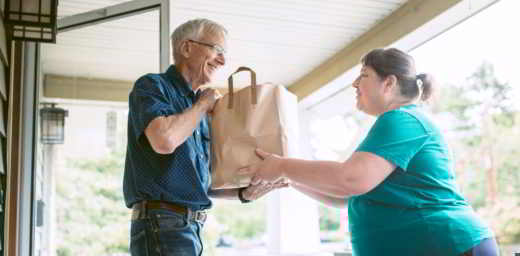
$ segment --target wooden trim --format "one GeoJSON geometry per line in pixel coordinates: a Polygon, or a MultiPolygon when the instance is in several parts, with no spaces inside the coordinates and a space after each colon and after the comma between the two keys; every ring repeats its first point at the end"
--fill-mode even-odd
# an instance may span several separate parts
{"type": "Polygon", "coordinates": [[[2,19],[5,17],[4,12],[5,14],[4,8],[5,10],[5,1],[7,0],[0,0],[0,18],[2,19]]]}
{"type": "Polygon", "coordinates": [[[359,62],[360,58],[370,50],[376,48],[386,47],[406,35],[410,33],[463,0],[410,0],[408,2],[350,44],[290,86],[289,90],[297,95],[299,99],[306,97],[327,84],[345,72],[356,66],[359,62]]]}
{"type": "Polygon", "coordinates": [[[4,103],[5,101],[4,99],[0,99],[0,136],[5,137],[3,138],[7,137],[6,130],[6,125],[7,123],[5,119],[5,107],[4,103]]]}
{"type": "MultiPolygon", "coordinates": [[[[4,137],[0,136],[0,177],[1,175],[0,182],[0,187],[3,191],[5,194],[6,190],[5,184],[6,167],[5,160],[6,152],[5,143],[6,137],[4,137]]],[[[2,207],[2,211],[5,211],[5,201],[1,202],[2,207]]],[[[1,244],[2,248],[4,247],[5,239],[4,239],[1,244]]],[[[0,219],[1,222],[4,219],[0,219]]]]}
{"type": "Polygon", "coordinates": [[[7,131],[8,135],[7,142],[7,166],[6,207],[4,225],[5,228],[4,235],[5,240],[4,255],[19,256],[19,238],[20,232],[19,215],[20,177],[20,172],[22,167],[23,153],[22,136],[21,138],[22,128],[22,120],[21,116],[23,99],[23,78],[24,50],[23,52],[24,43],[19,41],[12,41],[11,63],[13,63],[10,69],[10,92],[8,110],[8,126],[7,131]]]}
{"type": "Polygon", "coordinates": [[[0,18],[0,62],[2,62],[6,65],[8,65],[7,45],[7,31],[4,23],[4,19],[2,18],[0,18]]]}
{"type": "Polygon", "coordinates": [[[8,81],[6,73],[6,67],[1,61],[0,63],[0,98],[4,101],[8,100],[7,99],[7,92],[6,88],[7,88],[8,81]]]}

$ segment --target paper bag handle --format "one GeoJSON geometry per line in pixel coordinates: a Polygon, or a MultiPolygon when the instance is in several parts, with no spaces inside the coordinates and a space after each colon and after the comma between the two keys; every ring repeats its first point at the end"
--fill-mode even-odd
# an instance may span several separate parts
{"type": "Polygon", "coordinates": [[[233,82],[233,75],[240,72],[245,71],[249,71],[251,75],[251,89],[252,105],[256,105],[257,101],[256,92],[257,83],[256,85],[256,73],[251,69],[247,67],[243,66],[241,66],[233,73],[229,76],[228,81],[228,96],[229,94],[228,103],[228,109],[232,109],[234,101],[233,100],[234,95],[233,82]]]}

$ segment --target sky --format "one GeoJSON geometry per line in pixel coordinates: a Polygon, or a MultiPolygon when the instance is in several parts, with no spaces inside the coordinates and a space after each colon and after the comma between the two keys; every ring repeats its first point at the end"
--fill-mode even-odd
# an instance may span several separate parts
{"type": "MultiPolygon", "coordinates": [[[[520,13],[520,0],[501,0],[491,6],[412,51],[409,53],[415,58],[417,71],[431,73],[436,79],[439,85],[458,84],[462,83],[485,61],[493,64],[496,75],[500,82],[508,82],[513,88],[513,99],[520,99],[520,44],[520,13]]],[[[347,128],[344,120],[338,116],[334,117],[322,119],[311,124],[310,131],[313,136],[311,144],[315,151],[313,156],[319,159],[338,160],[341,156],[335,151],[343,151],[352,139],[352,130],[357,126],[351,125],[347,128]],[[335,134],[331,138],[330,134],[335,134]]],[[[520,107],[520,100],[515,100],[516,107],[520,107]]]]}
{"type": "Polygon", "coordinates": [[[458,83],[462,82],[475,71],[477,67],[485,61],[490,62],[494,66],[496,74],[500,82],[507,82],[513,87],[515,98],[520,98],[520,57],[520,30],[518,26],[520,22],[520,0],[502,0],[493,5],[409,53],[415,58],[418,72],[432,73],[440,85],[458,83]]]}

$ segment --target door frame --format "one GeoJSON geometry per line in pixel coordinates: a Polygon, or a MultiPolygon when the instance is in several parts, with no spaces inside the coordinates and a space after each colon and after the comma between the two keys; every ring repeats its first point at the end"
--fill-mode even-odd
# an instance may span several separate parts
{"type": "MultiPolygon", "coordinates": [[[[34,178],[36,166],[35,161],[38,135],[39,105],[38,89],[42,87],[38,78],[40,47],[40,43],[12,42],[12,46],[11,66],[16,68],[10,68],[10,88],[18,88],[10,91],[17,94],[10,97],[8,119],[8,133],[11,134],[15,131],[23,131],[23,133],[8,137],[7,146],[8,177],[6,192],[6,215],[4,235],[5,241],[4,253],[11,256],[32,255],[37,254],[34,234],[35,230],[34,220],[37,216],[34,178]],[[23,67],[34,63],[34,68],[23,67]]],[[[164,73],[170,64],[169,31],[170,23],[170,0],[136,0],[62,18],[57,21],[58,33],[85,27],[152,11],[159,10],[160,15],[159,30],[159,63],[160,71],[164,73]]]]}
{"type": "Polygon", "coordinates": [[[158,9],[160,11],[159,50],[159,63],[160,71],[164,73],[170,64],[169,32],[170,22],[170,0],[135,0],[133,1],[127,2],[99,9],[62,18],[57,21],[57,29],[58,33],[64,32],[85,27],[107,22],[118,19],[131,16],[158,9]]]}

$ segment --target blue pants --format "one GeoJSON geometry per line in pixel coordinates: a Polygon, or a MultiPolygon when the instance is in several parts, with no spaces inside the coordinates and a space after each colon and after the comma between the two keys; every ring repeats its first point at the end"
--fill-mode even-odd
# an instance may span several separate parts
{"type": "Polygon", "coordinates": [[[202,255],[203,246],[200,236],[202,225],[195,221],[188,221],[187,216],[166,210],[156,209],[150,209],[144,216],[132,221],[130,235],[130,251],[132,256],[168,256],[172,255],[179,256],[191,256],[202,255]]]}
{"type": "Polygon", "coordinates": [[[488,238],[483,240],[477,245],[460,256],[498,256],[499,254],[499,250],[495,239],[493,238],[488,238]]]}

